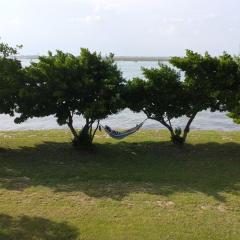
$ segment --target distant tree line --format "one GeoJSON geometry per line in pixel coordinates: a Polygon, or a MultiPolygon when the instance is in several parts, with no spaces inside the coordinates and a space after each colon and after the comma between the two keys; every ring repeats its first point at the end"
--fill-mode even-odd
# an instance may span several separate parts
{"type": "Polygon", "coordinates": [[[36,63],[32,62],[28,67],[22,67],[21,62],[12,56],[17,53],[19,47],[14,48],[0,42],[0,113],[8,114],[12,116],[16,113],[21,114],[15,118],[15,123],[20,123],[30,118],[54,115],[60,125],[66,124],[72,132],[74,147],[87,148],[92,145],[93,139],[99,125],[100,120],[125,108],[129,108],[135,112],[144,112],[148,118],[158,121],[169,130],[172,142],[176,144],[183,144],[186,140],[192,123],[197,114],[201,111],[208,109],[212,111],[229,111],[228,116],[232,118],[234,122],[240,123],[240,57],[230,55],[224,52],[221,56],[213,57],[207,53],[203,55],[187,50],[185,57],[173,57],[170,61],[171,65],[161,64],[156,68],[142,68],[144,78],[136,78],[126,81],[113,59],[113,54],[103,57],[95,52],[91,52],[87,49],[81,49],[80,54],[77,56],[59,51],[54,54],[50,51],[47,56],[41,56],[36,63]],[[184,128],[173,128],[172,119],[186,116],[188,120],[184,128]],[[77,114],[85,119],[85,125],[79,130],[74,127],[74,118],[77,114]]]}

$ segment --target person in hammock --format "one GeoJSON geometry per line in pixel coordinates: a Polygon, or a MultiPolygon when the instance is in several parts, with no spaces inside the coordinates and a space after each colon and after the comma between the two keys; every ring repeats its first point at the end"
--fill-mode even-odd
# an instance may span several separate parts
{"type": "Polygon", "coordinates": [[[105,129],[110,132],[114,134],[120,134],[120,132],[113,130],[109,127],[110,126],[105,125],[105,129]]]}

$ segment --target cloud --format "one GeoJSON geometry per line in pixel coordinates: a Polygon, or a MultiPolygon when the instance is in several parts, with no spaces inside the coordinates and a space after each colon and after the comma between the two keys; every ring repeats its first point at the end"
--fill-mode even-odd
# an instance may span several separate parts
{"type": "Polygon", "coordinates": [[[229,32],[234,33],[238,33],[240,28],[240,26],[230,26],[228,29],[229,32]]]}
{"type": "Polygon", "coordinates": [[[162,19],[162,22],[165,23],[182,23],[186,20],[182,17],[166,17],[162,19]]]}
{"type": "MultiPolygon", "coordinates": [[[[123,9],[122,8],[120,3],[112,0],[96,0],[94,5],[95,5],[94,9],[92,10],[97,13],[102,12],[118,12],[123,9]]],[[[122,1],[121,3],[123,3],[122,1]]]]}
{"type": "Polygon", "coordinates": [[[165,25],[159,26],[158,32],[160,36],[172,36],[176,34],[177,34],[177,27],[175,25],[171,24],[169,25],[165,25]]]}
{"type": "Polygon", "coordinates": [[[22,22],[19,18],[15,17],[11,19],[8,21],[8,24],[13,25],[21,25],[22,23],[22,22]]]}
{"type": "Polygon", "coordinates": [[[80,17],[74,17],[70,19],[70,22],[79,23],[88,23],[88,24],[96,22],[100,22],[102,19],[103,18],[99,15],[86,15],[88,16],[80,17]]]}
{"type": "Polygon", "coordinates": [[[186,22],[191,24],[194,23],[192,24],[197,23],[205,23],[209,21],[219,20],[218,19],[219,16],[217,14],[213,13],[209,13],[207,14],[198,16],[190,17],[187,18],[186,22]]]}

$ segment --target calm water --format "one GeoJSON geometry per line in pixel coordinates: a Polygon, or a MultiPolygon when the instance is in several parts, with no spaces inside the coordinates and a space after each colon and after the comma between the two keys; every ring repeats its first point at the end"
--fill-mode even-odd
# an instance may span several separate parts
{"type": "MultiPolygon", "coordinates": [[[[192,124],[192,129],[213,130],[240,130],[240,125],[234,124],[231,119],[225,116],[225,113],[216,112],[212,113],[208,111],[204,111],[199,113],[192,124]]],[[[56,119],[52,116],[41,118],[36,118],[30,119],[25,122],[21,124],[15,124],[12,118],[7,115],[1,115],[0,120],[0,130],[26,130],[47,129],[51,129],[68,128],[65,126],[60,126],[56,123],[56,119]]],[[[131,127],[145,119],[147,117],[142,113],[134,113],[127,109],[115,115],[110,116],[106,119],[102,120],[102,124],[107,124],[114,128],[127,128],[131,127]]],[[[119,61],[118,64],[123,73],[125,78],[129,79],[133,77],[141,76],[141,66],[149,68],[157,66],[157,62],[129,62],[119,61]]],[[[149,120],[144,123],[143,128],[148,129],[155,129],[164,128],[162,125],[155,121],[149,120]]],[[[174,121],[175,126],[184,126],[186,122],[187,118],[181,118],[174,121]]],[[[75,118],[75,127],[82,127],[83,123],[83,118],[75,118]]],[[[23,60],[22,62],[25,66],[29,64],[29,60],[23,60]]]]}

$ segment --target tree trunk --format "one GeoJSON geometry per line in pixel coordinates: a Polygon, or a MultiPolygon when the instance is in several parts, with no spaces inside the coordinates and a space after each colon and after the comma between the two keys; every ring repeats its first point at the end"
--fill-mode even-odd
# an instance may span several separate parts
{"type": "Polygon", "coordinates": [[[79,133],[74,129],[73,125],[73,121],[71,112],[69,112],[69,114],[67,122],[66,122],[73,135],[74,139],[73,140],[73,146],[79,148],[86,150],[88,150],[92,148],[92,142],[99,125],[99,121],[98,121],[96,129],[93,131],[92,126],[94,122],[94,120],[88,119],[86,119],[86,122],[84,126],[80,132],[79,133]]]}
{"type": "Polygon", "coordinates": [[[181,133],[181,129],[179,130],[180,132],[178,133],[176,128],[174,132],[174,130],[171,124],[171,120],[169,119],[168,118],[169,125],[164,118],[157,118],[147,117],[154,120],[155,120],[159,122],[163,125],[169,130],[171,138],[171,141],[176,145],[183,145],[185,142],[188,134],[190,130],[190,126],[195,117],[197,113],[198,112],[196,112],[192,114],[192,115],[189,119],[187,123],[185,129],[184,127],[183,136],[181,133]]]}
{"type": "Polygon", "coordinates": [[[69,127],[74,137],[74,139],[77,139],[78,138],[78,134],[77,133],[73,127],[71,123],[70,125],[68,122],[68,127],[69,127]]]}
{"type": "Polygon", "coordinates": [[[73,116],[69,115],[67,124],[71,131],[74,137],[74,139],[77,139],[78,137],[78,135],[76,131],[73,126],[73,122],[72,117],[73,116]]]}
{"type": "Polygon", "coordinates": [[[190,126],[192,122],[197,114],[197,113],[198,112],[194,113],[193,114],[189,119],[189,121],[188,121],[186,126],[184,130],[183,137],[185,143],[188,134],[190,130],[190,126]]]}
{"type": "MultiPolygon", "coordinates": [[[[149,116],[147,117],[150,119],[155,120],[159,122],[163,125],[169,130],[172,141],[173,141],[173,140],[175,137],[174,131],[172,127],[172,125],[167,123],[164,119],[165,118],[159,118],[161,119],[157,118],[153,118],[149,116]]],[[[169,123],[170,123],[170,121],[168,118],[169,123]]]]}
{"type": "Polygon", "coordinates": [[[86,119],[86,122],[84,126],[78,135],[76,139],[74,139],[73,144],[75,147],[86,150],[91,150],[93,147],[93,143],[92,145],[94,135],[97,129],[96,128],[93,134],[92,133],[92,124],[95,122],[92,120],[86,119]]]}
{"type": "Polygon", "coordinates": [[[92,138],[92,142],[93,141],[95,134],[99,127],[99,121],[98,119],[97,125],[91,137],[92,138]]]}

